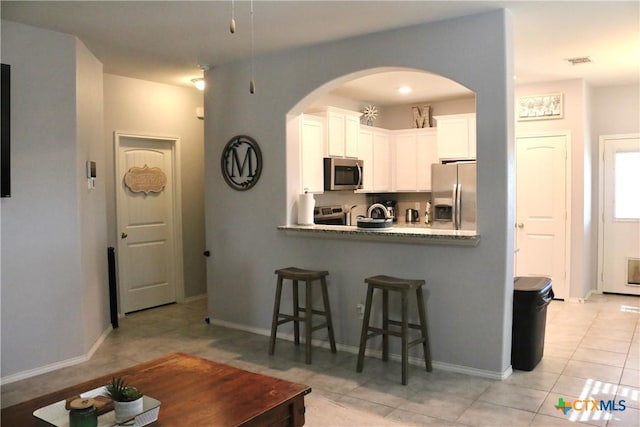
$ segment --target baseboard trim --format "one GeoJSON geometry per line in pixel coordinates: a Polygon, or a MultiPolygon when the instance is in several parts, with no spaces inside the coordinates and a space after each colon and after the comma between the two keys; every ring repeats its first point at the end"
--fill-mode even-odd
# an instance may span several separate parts
{"type": "MultiPolygon", "coordinates": [[[[503,380],[509,377],[513,371],[511,365],[504,372],[479,369],[465,366],[446,363],[444,362],[432,361],[432,366],[436,369],[448,372],[458,373],[495,380],[503,380]]],[[[218,319],[210,319],[212,324],[252,333],[265,336],[270,336],[270,329],[252,327],[245,325],[218,319]]],[[[357,355],[359,351],[358,347],[336,343],[336,347],[338,350],[357,355]]],[[[312,344],[315,346],[330,349],[329,341],[312,339],[312,344]]],[[[420,366],[424,366],[424,359],[413,357],[409,357],[409,363],[413,365],[420,366]]],[[[381,358],[382,354],[381,350],[375,350],[367,349],[365,355],[373,357],[381,358]]],[[[293,334],[278,332],[278,339],[283,339],[293,342],[294,338],[293,334]]],[[[397,354],[389,354],[389,359],[399,362],[401,361],[401,356],[397,354]]]]}
{"type": "Polygon", "coordinates": [[[568,302],[581,304],[586,302],[592,295],[597,293],[599,293],[594,290],[589,290],[586,295],[582,298],[578,297],[569,297],[568,302]]]}
{"type": "Polygon", "coordinates": [[[205,293],[203,294],[197,295],[184,298],[181,303],[187,303],[199,300],[205,299],[207,298],[207,294],[205,293]]]}
{"type": "Polygon", "coordinates": [[[4,385],[29,378],[46,373],[85,362],[89,360],[108,336],[112,330],[112,326],[110,324],[92,346],[86,354],[45,365],[44,366],[20,372],[0,378],[0,385],[4,385]]]}

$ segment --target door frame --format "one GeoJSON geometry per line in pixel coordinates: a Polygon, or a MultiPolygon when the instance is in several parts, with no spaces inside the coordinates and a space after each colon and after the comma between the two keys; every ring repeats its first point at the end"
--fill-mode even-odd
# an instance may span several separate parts
{"type": "Polygon", "coordinates": [[[633,139],[640,138],[640,133],[629,133],[627,134],[619,134],[603,135],[599,136],[598,155],[598,226],[597,273],[597,285],[596,289],[598,293],[604,293],[604,282],[603,278],[604,270],[604,191],[605,172],[604,168],[605,144],[608,141],[627,139],[633,139]]]}
{"type": "MultiPolygon", "coordinates": [[[[566,138],[565,155],[565,249],[564,263],[565,267],[565,283],[567,294],[562,299],[566,301],[575,301],[580,302],[584,300],[583,298],[571,298],[572,285],[571,264],[571,257],[572,249],[571,245],[572,231],[572,206],[571,202],[572,186],[572,134],[570,130],[527,132],[519,133],[515,136],[514,151],[514,157],[517,159],[517,142],[519,138],[531,138],[546,137],[563,136],[566,138]]],[[[517,220],[517,203],[516,205],[515,219],[517,220]]],[[[515,187],[517,191],[517,181],[515,187]]],[[[514,228],[516,227],[516,223],[514,223],[514,228]]],[[[516,266],[514,264],[514,272],[516,266]]],[[[515,166],[517,167],[517,160],[515,166]]]]}
{"type": "MultiPolygon", "coordinates": [[[[118,242],[120,237],[119,231],[122,227],[119,223],[119,213],[118,190],[120,183],[118,174],[120,169],[119,152],[121,145],[121,138],[126,138],[144,140],[158,140],[170,143],[171,149],[172,171],[172,181],[173,203],[172,207],[173,213],[173,234],[175,261],[175,275],[174,280],[176,292],[176,302],[183,302],[185,298],[184,281],[183,248],[182,217],[181,176],[180,162],[181,142],[180,137],[168,135],[155,135],[131,132],[114,131],[114,152],[115,168],[114,172],[116,216],[115,241],[118,242]]],[[[125,316],[121,311],[122,304],[118,293],[118,313],[119,317],[125,316]]],[[[118,262],[119,255],[116,247],[116,262],[118,262]]],[[[115,274],[119,276],[119,269],[118,267],[115,274]]],[[[119,284],[120,279],[117,278],[119,284]]]]}

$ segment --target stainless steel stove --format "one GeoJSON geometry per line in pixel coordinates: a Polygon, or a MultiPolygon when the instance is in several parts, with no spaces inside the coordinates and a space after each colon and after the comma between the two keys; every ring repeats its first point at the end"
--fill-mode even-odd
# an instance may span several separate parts
{"type": "Polygon", "coordinates": [[[346,221],[345,214],[343,207],[339,205],[333,205],[329,206],[318,206],[314,208],[314,223],[324,225],[346,225],[346,221]]]}

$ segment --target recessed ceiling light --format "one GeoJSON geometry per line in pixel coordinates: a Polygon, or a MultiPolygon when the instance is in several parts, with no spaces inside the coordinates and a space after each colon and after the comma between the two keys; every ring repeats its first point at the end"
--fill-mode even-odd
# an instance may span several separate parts
{"type": "Polygon", "coordinates": [[[411,87],[407,86],[403,86],[398,89],[399,94],[400,93],[403,94],[407,94],[411,92],[412,91],[411,87]]]}

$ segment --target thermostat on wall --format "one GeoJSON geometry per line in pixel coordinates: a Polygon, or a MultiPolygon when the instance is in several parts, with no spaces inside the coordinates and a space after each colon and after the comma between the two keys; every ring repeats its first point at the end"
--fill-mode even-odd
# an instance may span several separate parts
{"type": "Polygon", "coordinates": [[[86,162],[87,172],[87,178],[96,178],[96,162],[94,161],[88,161],[86,162]]]}
{"type": "Polygon", "coordinates": [[[96,168],[96,162],[94,161],[87,161],[86,164],[86,171],[88,182],[88,189],[91,189],[90,190],[95,188],[96,168]]]}

